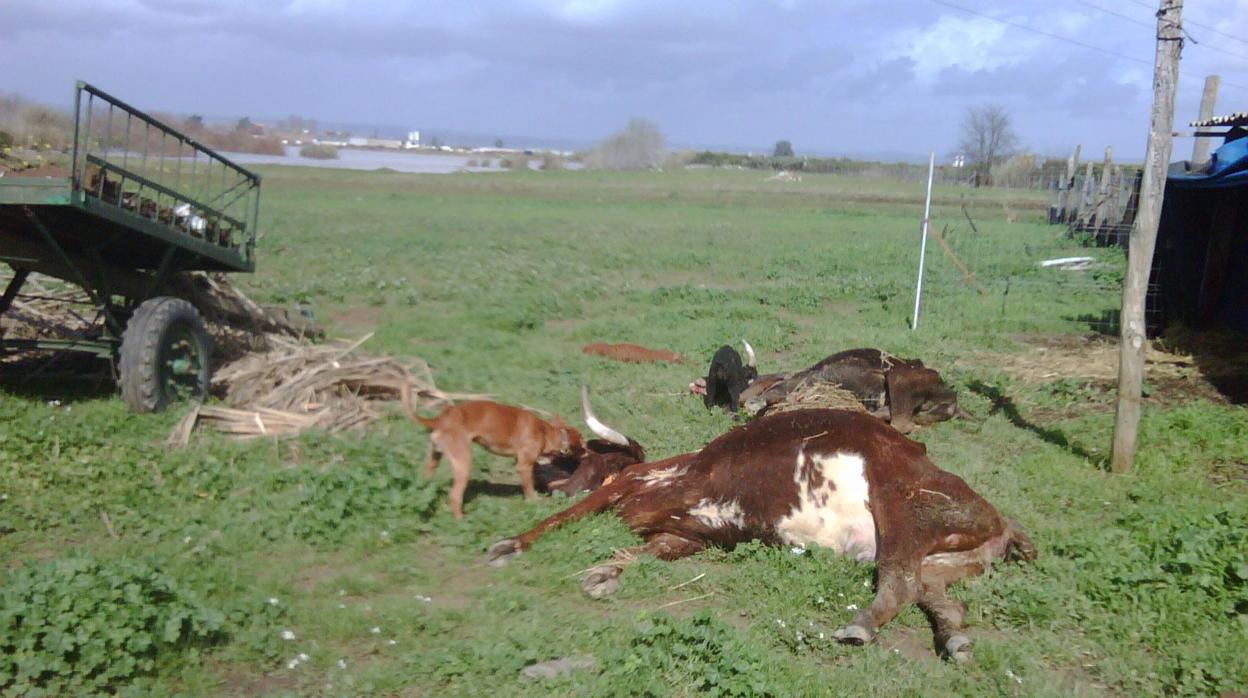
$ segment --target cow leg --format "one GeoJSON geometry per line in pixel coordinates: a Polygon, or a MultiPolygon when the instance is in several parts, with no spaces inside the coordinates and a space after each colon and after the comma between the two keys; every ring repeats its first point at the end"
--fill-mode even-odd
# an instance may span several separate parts
{"type": "Polygon", "coordinates": [[[833,637],[844,644],[863,645],[873,640],[878,629],[890,621],[907,605],[917,600],[920,592],[919,579],[919,555],[911,555],[899,560],[881,559],[877,566],[877,593],[871,604],[857,614],[850,624],[834,632],[833,637]]]}
{"type": "Polygon", "coordinates": [[[938,653],[942,656],[960,663],[970,660],[970,640],[962,632],[964,618],[967,608],[964,602],[948,597],[943,581],[932,584],[925,582],[918,600],[918,605],[927,617],[932,629],[938,653]]]}
{"type": "Polygon", "coordinates": [[[499,541],[490,547],[487,553],[487,563],[493,566],[503,566],[547,532],[568,523],[611,508],[623,497],[645,484],[642,477],[651,471],[672,466],[676,463],[690,458],[692,453],[651,463],[636,464],[625,469],[611,482],[602,486],[577,503],[547,518],[528,531],[516,537],[499,541]]]}
{"type": "Polygon", "coordinates": [[[649,554],[664,560],[675,560],[704,550],[706,546],[704,542],[686,538],[670,533],[660,533],[651,537],[645,545],[623,551],[614,561],[596,566],[588,571],[582,578],[582,590],[591,597],[598,598],[612,594],[618,589],[620,576],[626,564],[640,554],[649,554]]]}

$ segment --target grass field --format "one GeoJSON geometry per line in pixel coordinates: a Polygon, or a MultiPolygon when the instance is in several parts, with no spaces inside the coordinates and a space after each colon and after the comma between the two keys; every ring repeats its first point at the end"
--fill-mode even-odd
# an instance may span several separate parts
{"type": "Polygon", "coordinates": [[[637,541],[610,515],[589,519],[552,534],[506,569],[482,565],[484,548],[566,505],[566,499],[524,503],[509,461],[477,452],[464,522],[451,520],[445,502],[448,472],[427,483],[417,473],[426,435],[395,414],[364,435],[240,443],[201,433],[182,451],[162,444],[179,413],[138,417],[106,397],[0,392],[0,555],[7,574],[0,607],[0,693],[84,694],[94,687],[132,695],[1084,695],[1209,694],[1248,687],[1248,420],[1244,408],[1180,391],[1149,397],[1135,472],[1116,476],[1105,471],[1112,420],[1106,383],[1069,376],[1029,379],[990,358],[1034,355],[1037,342],[1056,348],[1088,333],[1087,321],[1115,308],[1116,294],[1080,277],[1040,275],[1035,261],[1075,253],[1099,257],[1098,280],[1111,284],[1122,269],[1117,253],[1080,248],[1040,223],[1045,199],[1032,192],[937,190],[933,222],[959,227],[951,242],[988,290],[979,295],[934,244],[929,250],[928,293],[919,331],[909,330],[921,185],[810,175],[801,183],[765,184],[757,171],[712,170],[635,174],[540,172],[426,176],[307,169],[265,170],[259,273],[241,282],[260,301],[310,304],[335,336],[374,334],[367,350],[428,360],[441,388],[482,392],[574,417],[581,383],[591,384],[599,416],[661,457],[695,449],[733,425],[682,391],[720,344],[750,339],[763,371],[801,368],[837,350],[870,345],[922,359],[948,377],[978,421],[943,423],[917,433],[939,465],[960,475],[1031,534],[1041,554],[1031,567],[1009,565],[955,588],[966,602],[975,662],[959,667],[936,659],[924,617],[912,607],[866,648],[839,647],[827,636],[871,598],[871,568],[824,554],[750,545],[670,563],[644,559],[625,572],[619,594],[598,602],[581,595],[577,573],[637,541]],[[630,341],[681,352],[688,365],[627,366],[584,355],[578,348],[590,341],[630,341]],[[592,654],[598,667],[539,683],[520,675],[531,662],[592,654]],[[980,233],[971,233],[959,208],[964,194],[980,233]]]}

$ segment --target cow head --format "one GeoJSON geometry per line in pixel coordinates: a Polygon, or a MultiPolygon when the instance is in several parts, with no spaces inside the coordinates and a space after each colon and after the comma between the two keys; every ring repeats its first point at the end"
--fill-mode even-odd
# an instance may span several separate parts
{"type": "Polygon", "coordinates": [[[586,490],[592,491],[604,484],[625,467],[645,461],[645,451],[637,442],[603,423],[595,416],[589,403],[587,387],[582,386],[582,406],[585,423],[598,438],[585,442],[583,451],[576,458],[566,457],[557,459],[535,475],[544,489],[559,490],[571,496],[586,490]]]}
{"type": "Polygon", "coordinates": [[[897,365],[886,373],[890,424],[901,433],[908,433],[918,426],[925,426],[966,414],[958,407],[956,393],[943,380],[937,371],[923,367],[897,365]]]}
{"type": "Polygon", "coordinates": [[[745,339],[741,339],[746,352],[747,358],[745,369],[745,374],[747,382],[751,382],[758,377],[755,352],[750,344],[745,339]]]}

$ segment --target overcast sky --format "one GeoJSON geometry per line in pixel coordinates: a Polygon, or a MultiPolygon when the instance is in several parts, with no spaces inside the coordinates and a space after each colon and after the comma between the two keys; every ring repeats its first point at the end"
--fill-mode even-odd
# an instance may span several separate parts
{"type": "MultiPolygon", "coordinates": [[[[426,0],[0,0],[0,90],[66,107],[80,77],[145,109],[261,119],[296,114],[324,121],[371,123],[584,141],[598,140],[637,115],[656,121],[672,144],[766,148],[779,139],[790,139],[798,153],[953,152],[962,113],[971,105],[994,103],[1007,107],[1024,144],[1043,153],[1062,153],[1080,141],[1086,154],[1111,144],[1122,157],[1142,158],[1148,123],[1154,43],[1152,0],[426,0]],[[1036,33],[1023,26],[1099,48],[1115,55],[1036,33]]],[[[1188,0],[1184,18],[1192,38],[1184,51],[1176,122],[1195,119],[1204,74],[1223,75],[1218,112],[1248,109],[1248,0],[1188,0]]],[[[1179,140],[1175,157],[1190,151],[1190,140],[1179,140]]]]}

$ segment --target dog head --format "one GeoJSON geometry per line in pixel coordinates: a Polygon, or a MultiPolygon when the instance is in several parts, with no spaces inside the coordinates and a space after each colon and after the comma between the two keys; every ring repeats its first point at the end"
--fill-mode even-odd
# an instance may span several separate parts
{"type": "Polygon", "coordinates": [[[562,456],[571,456],[579,458],[585,451],[584,442],[579,432],[565,423],[557,413],[552,420],[552,426],[558,433],[558,454],[562,456]]]}

